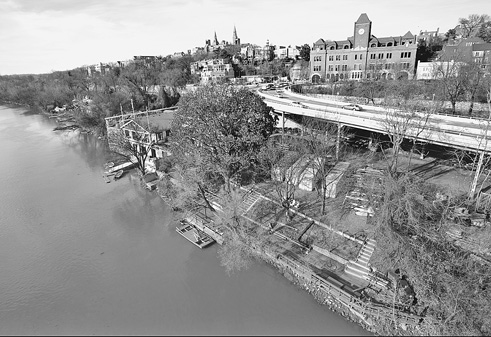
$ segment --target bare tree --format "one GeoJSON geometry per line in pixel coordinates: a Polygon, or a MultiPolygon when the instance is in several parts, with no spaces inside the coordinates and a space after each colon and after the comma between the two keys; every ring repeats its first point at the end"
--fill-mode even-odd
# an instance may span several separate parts
{"type": "Polygon", "coordinates": [[[267,175],[271,177],[275,192],[279,198],[281,204],[290,218],[290,209],[293,204],[295,196],[296,186],[298,183],[298,172],[295,164],[300,158],[302,156],[299,152],[290,150],[296,142],[295,138],[291,137],[284,137],[286,138],[282,144],[278,144],[274,140],[270,140],[261,150],[259,158],[259,169],[263,175],[267,175]]]}
{"type": "Polygon", "coordinates": [[[302,141],[297,144],[299,152],[311,155],[312,159],[309,164],[309,168],[315,173],[315,180],[321,201],[321,214],[325,214],[327,194],[327,188],[335,181],[326,179],[328,175],[332,172],[337,162],[344,157],[344,151],[337,152],[337,147],[338,137],[342,137],[339,125],[325,122],[310,118],[303,118],[303,123],[305,131],[302,137],[302,141]]]}
{"type": "Polygon", "coordinates": [[[459,21],[462,38],[466,38],[473,37],[477,36],[483,26],[486,26],[491,20],[488,14],[472,14],[465,18],[460,18],[459,21]]]}
{"type": "Polygon", "coordinates": [[[146,174],[146,162],[148,157],[155,142],[150,140],[150,136],[149,132],[143,131],[134,124],[132,125],[128,125],[126,129],[115,129],[108,132],[108,140],[111,151],[134,163],[142,176],[146,174]]]}
{"type": "Polygon", "coordinates": [[[452,113],[456,114],[456,103],[463,98],[467,84],[468,79],[465,72],[464,66],[466,65],[465,61],[465,57],[458,52],[453,53],[441,53],[438,61],[433,62],[433,77],[437,79],[438,89],[443,100],[447,99],[450,101],[452,108],[452,113]]]}
{"type": "MultiPolygon", "coordinates": [[[[487,95],[487,102],[489,114],[488,118],[483,129],[481,140],[481,145],[484,149],[479,154],[479,159],[475,168],[475,176],[469,192],[469,199],[473,200],[475,195],[475,191],[478,183],[479,177],[486,167],[487,168],[490,163],[491,159],[490,157],[485,155],[485,152],[487,148],[488,140],[488,132],[490,128],[491,118],[491,85],[487,95]],[[486,156],[486,161],[484,160],[486,156]]],[[[485,179],[481,184],[481,189],[489,174],[489,167],[488,172],[485,179]]]]}
{"type": "Polygon", "coordinates": [[[388,100],[389,106],[399,105],[399,109],[387,108],[385,117],[382,123],[392,145],[392,157],[388,166],[389,173],[393,176],[397,173],[398,161],[402,144],[405,139],[412,139],[415,141],[424,135],[428,135],[431,131],[428,124],[431,115],[431,111],[421,112],[421,105],[412,101],[402,101],[397,97],[392,97],[392,99],[388,100]],[[390,102],[395,100],[398,104],[390,102]]]}

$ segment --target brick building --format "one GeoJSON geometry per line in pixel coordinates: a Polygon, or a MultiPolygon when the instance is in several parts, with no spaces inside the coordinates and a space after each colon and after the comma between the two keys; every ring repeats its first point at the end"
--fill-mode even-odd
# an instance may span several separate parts
{"type": "Polygon", "coordinates": [[[225,80],[232,78],[234,78],[234,72],[233,67],[231,63],[224,59],[209,59],[195,62],[191,64],[191,74],[199,74],[201,83],[206,83],[210,81],[225,80]]]}
{"type": "Polygon", "coordinates": [[[333,82],[347,80],[377,79],[382,78],[390,79],[399,78],[412,78],[415,72],[417,44],[417,37],[408,31],[405,35],[393,37],[377,37],[372,34],[372,23],[364,12],[354,24],[354,35],[344,40],[333,41],[321,39],[314,43],[310,55],[311,82],[317,83],[322,81],[333,82]]]}
{"type": "Polygon", "coordinates": [[[443,73],[444,74],[455,76],[459,75],[459,70],[463,65],[476,64],[481,72],[487,76],[490,72],[491,66],[491,43],[487,43],[477,37],[470,37],[472,38],[460,39],[454,43],[443,46],[443,48],[439,56],[439,60],[432,62],[419,62],[417,69],[417,79],[434,79],[441,78],[443,73]]]}

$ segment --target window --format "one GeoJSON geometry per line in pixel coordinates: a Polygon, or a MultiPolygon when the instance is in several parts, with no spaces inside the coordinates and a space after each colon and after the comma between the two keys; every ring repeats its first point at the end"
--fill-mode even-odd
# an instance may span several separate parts
{"type": "Polygon", "coordinates": [[[343,60],[348,60],[348,55],[343,55],[343,60]]]}
{"type": "Polygon", "coordinates": [[[333,50],[335,49],[334,46],[332,46],[328,49],[333,50]]]}
{"type": "Polygon", "coordinates": [[[363,54],[360,54],[360,60],[364,59],[363,58],[363,54]]]}
{"type": "Polygon", "coordinates": [[[355,61],[356,60],[357,60],[358,55],[356,53],[354,56],[355,61]]]}
{"type": "Polygon", "coordinates": [[[335,71],[339,71],[339,65],[335,65],[335,71]]]}
{"type": "Polygon", "coordinates": [[[362,74],[361,72],[352,72],[351,75],[351,79],[360,79],[362,74]]]}
{"type": "Polygon", "coordinates": [[[411,56],[411,52],[401,52],[401,58],[410,58],[411,56]]]}
{"type": "Polygon", "coordinates": [[[388,42],[387,44],[387,48],[388,47],[392,46],[392,42],[388,42]]]}
{"type": "Polygon", "coordinates": [[[329,56],[329,61],[333,61],[334,60],[334,56],[332,55],[329,56]]]}
{"type": "Polygon", "coordinates": [[[340,55],[336,55],[336,61],[340,61],[341,57],[340,59],[340,55]]]}
{"type": "Polygon", "coordinates": [[[320,56],[314,56],[313,60],[316,61],[322,61],[322,57],[320,56]]]}
{"type": "Polygon", "coordinates": [[[349,45],[345,45],[344,48],[345,49],[349,49],[349,45]]]}
{"type": "Polygon", "coordinates": [[[313,69],[315,71],[321,71],[321,66],[314,66],[313,69]]]}
{"type": "Polygon", "coordinates": [[[373,43],[369,46],[373,48],[378,46],[377,45],[376,43],[375,43],[373,43]]]}
{"type": "Polygon", "coordinates": [[[376,67],[377,70],[382,70],[382,66],[384,65],[381,64],[377,64],[376,67]]]}
{"type": "Polygon", "coordinates": [[[384,54],[383,53],[379,53],[378,55],[378,59],[383,59],[384,54]]]}
{"type": "Polygon", "coordinates": [[[392,53],[387,53],[386,58],[388,59],[392,58],[392,53]]]}
{"type": "Polygon", "coordinates": [[[369,70],[372,71],[375,69],[375,65],[373,64],[369,64],[369,70]]]}
{"type": "Polygon", "coordinates": [[[347,65],[342,65],[342,71],[347,71],[347,65]]]}
{"type": "Polygon", "coordinates": [[[410,65],[410,63],[403,62],[405,63],[401,63],[402,69],[409,69],[410,65]]]}
{"type": "Polygon", "coordinates": [[[371,54],[370,57],[370,59],[375,59],[376,58],[376,54],[371,54]]]}
{"type": "Polygon", "coordinates": [[[333,65],[329,65],[329,66],[328,70],[331,71],[333,71],[334,68],[333,65]]]}

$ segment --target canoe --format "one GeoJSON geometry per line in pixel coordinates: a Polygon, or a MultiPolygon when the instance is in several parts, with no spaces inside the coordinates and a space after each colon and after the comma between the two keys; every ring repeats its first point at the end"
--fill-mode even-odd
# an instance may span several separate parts
{"type": "Polygon", "coordinates": [[[114,167],[114,162],[108,162],[104,164],[104,169],[108,170],[109,169],[113,167],[114,167]]]}
{"type": "Polygon", "coordinates": [[[120,170],[116,172],[114,176],[115,179],[119,179],[123,174],[124,171],[122,170],[120,170]]]}
{"type": "Polygon", "coordinates": [[[176,227],[176,230],[179,234],[199,248],[203,248],[215,242],[215,240],[205,233],[197,228],[193,225],[184,220],[180,220],[180,225],[176,227]]]}

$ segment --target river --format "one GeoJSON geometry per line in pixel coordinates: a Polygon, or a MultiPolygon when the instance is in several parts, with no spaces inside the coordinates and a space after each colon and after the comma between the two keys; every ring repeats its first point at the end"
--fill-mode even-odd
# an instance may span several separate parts
{"type": "Polygon", "coordinates": [[[135,173],[128,172],[119,180],[105,183],[102,176],[102,166],[109,156],[105,144],[93,136],[74,131],[66,132],[53,131],[56,122],[41,115],[32,114],[24,108],[0,105],[0,335],[369,335],[363,329],[320,305],[306,292],[297,288],[269,265],[257,262],[250,270],[228,275],[219,263],[216,245],[200,250],[175,232],[176,221],[172,212],[156,194],[142,189],[135,173]]]}

